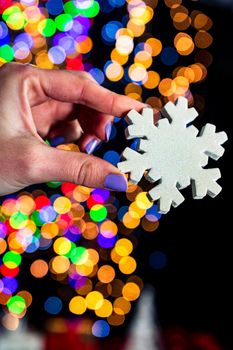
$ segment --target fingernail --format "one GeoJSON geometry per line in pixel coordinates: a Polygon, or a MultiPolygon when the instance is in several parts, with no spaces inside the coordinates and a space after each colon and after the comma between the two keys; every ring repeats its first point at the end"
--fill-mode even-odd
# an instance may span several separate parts
{"type": "Polygon", "coordinates": [[[95,150],[96,151],[100,149],[104,142],[105,141],[100,141],[97,146],[95,150]]]}
{"type": "Polygon", "coordinates": [[[106,134],[106,141],[108,142],[109,141],[112,129],[112,123],[108,123],[106,126],[105,130],[106,134]]]}
{"type": "Polygon", "coordinates": [[[109,174],[105,179],[104,186],[106,189],[113,190],[121,192],[125,192],[127,190],[128,186],[127,180],[125,176],[118,174],[109,174]]]}
{"type": "Polygon", "coordinates": [[[95,139],[91,140],[86,146],[85,149],[88,154],[92,154],[96,147],[97,147],[98,143],[99,142],[95,139]]]}

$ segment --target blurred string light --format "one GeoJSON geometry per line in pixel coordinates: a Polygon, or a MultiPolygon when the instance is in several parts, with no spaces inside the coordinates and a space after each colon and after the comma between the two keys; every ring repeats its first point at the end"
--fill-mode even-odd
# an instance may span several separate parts
{"type": "MultiPolygon", "coordinates": [[[[76,315],[83,315],[87,310],[91,310],[97,317],[106,320],[99,323],[93,323],[92,331],[94,335],[102,337],[109,335],[109,325],[121,325],[125,319],[125,315],[131,310],[131,303],[139,297],[143,284],[142,280],[135,274],[137,263],[132,254],[137,243],[135,237],[128,237],[120,238],[118,225],[114,222],[118,215],[119,203],[116,208],[111,204],[116,201],[109,191],[101,189],[91,189],[69,183],[62,183],[61,188],[62,195],[58,193],[49,197],[41,190],[36,190],[31,193],[25,192],[4,200],[1,207],[1,223],[0,227],[2,263],[0,269],[2,277],[0,281],[0,302],[4,307],[4,311],[16,318],[23,317],[32,300],[30,292],[18,292],[18,278],[23,252],[32,253],[37,250],[43,250],[52,247],[53,253],[49,261],[39,259],[32,261],[30,268],[31,275],[39,279],[50,273],[55,280],[69,284],[76,294],[69,301],[69,311],[76,315]],[[122,273],[121,280],[115,277],[122,273]],[[90,240],[92,242],[91,249],[89,244],[90,240]]],[[[131,202],[138,205],[132,215],[133,224],[130,216],[124,225],[128,233],[135,227],[134,217],[138,207],[139,215],[146,214],[146,207],[155,208],[155,205],[149,205],[144,193],[137,187],[136,201],[131,202]]],[[[45,311],[51,315],[58,315],[64,307],[64,302],[56,296],[51,296],[43,302],[45,311]]],[[[156,211],[148,212],[148,223],[158,221],[159,217],[156,211]]],[[[130,199],[134,198],[132,189],[130,189],[130,199]]],[[[121,220],[124,224],[124,215],[121,220]]]]}
{"type": "MultiPolygon", "coordinates": [[[[89,309],[97,319],[88,325],[88,332],[99,338],[108,336],[111,326],[123,325],[126,316],[130,311],[132,302],[139,297],[143,286],[143,281],[136,275],[137,263],[133,256],[137,243],[137,238],[130,233],[142,229],[148,232],[153,232],[158,228],[160,216],[156,205],[148,200],[147,193],[143,191],[139,185],[130,184],[126,194],[128,205],[121,205],[113,193],[102,189],[91,189],[69,183],[50,182],[46,184],[54,194],[50,195],[39,189],[31,192],[24,192],[7,197],[0,207],[0,303],[3,307],[2,325],[8,330],[15,330],[34,299],[29,291],[19,290],[18,281],[23,256],[26,252],[28,257],[36,251],[51,250],[50,258],[33,260],[30,265],[30,273],[34,278],[41,279],[48,275],[63,285],[68,284],[73,290],[73,296],[68,302],[60,296],[50,295],[44,302],[44,310],[51,315],[58,315],[68,307],[71,313],[78,316],[84,315],[89,309]]],[[[174,26],[176,30],[169,44],[165,47],[159,37],[153,37],[147,25],[157,14],[158,0],[98,0],[71,1],[51,0],[40,2],[36,0],[27,0],[15,1],[8,0],[0,4],[0,66],[13,60],[22,63],[32,63],[41,68],[87,70],[101,84],[108,80],[114,83],[121,84],[126,95],[137,100],[142,100],[145,92],[148,97],[145,102],[158,110],[169,100],[175,101],[179,95],[185,95],[200,111],[204,106],[204,100],[199,96],[193,96],[190,90],[190,85],[203,81],[208,73],[208,68],[212,62],[212,56],[207,50],[214,40],[209,32],[212,26],[212,20],[200,11],[190,11],[182,4],[182,0],[164,0],[174,26]],[[101,12],[107,14],[123,6],[128,12],[119,20],[110,20],[102,26],[101,35],[103,43],[112,48],[109,58],[102,67],[94,67],[91,63],[91,52],[94,44],[89,34],[94,18],[101,12]],[[152,67],[158,67],[158,62],[166,67],[165,77],[152,67]],[[190,54],[192,58],[188,65],[187,58],[190,54]]],[[[163,252],[155,251],[149,257],[149,263],[153,269],[160,270],[166,266],[167,258],[163,252]]],[[[104,159],[116,165],[121,156],[114,150],[109,150],[103,155],[104,159]]],[[[70,144],[56,146],[61,149],[79,151],[77,145],[70,144]]],[[[110,139],[116,138],[116,129],[114,125],[110,139]]],[[[137,148],[137,139],[130,147],[137,148]]]]}

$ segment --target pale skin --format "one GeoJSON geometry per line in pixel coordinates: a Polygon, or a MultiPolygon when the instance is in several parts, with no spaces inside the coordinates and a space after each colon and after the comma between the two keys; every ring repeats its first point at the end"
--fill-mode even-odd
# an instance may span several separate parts
{"type": "Polygon", "coordinates": [[[129,110],[134,109],[141,111],[145,104],[112,92],[98,85],[88,73],[76,71],[50,70],[39,69],[28,64],[9,63],[4,65],[0,70],[0,196],[16,192],[29,185],[52,181],[69,182],[93,188],[105,188],[105,178],[111,174],[117,174],[123,176],[116,167],[101,159],[84,152],[91,140],[106,141],[106,125],[113,122],[114,116],[124,116],[129,110]],[[77,142],[81,152],[65,151],[50,147],[45,143],[45,139],[50,139],[58,136],[65,136],[65,142],[77,142]]]}

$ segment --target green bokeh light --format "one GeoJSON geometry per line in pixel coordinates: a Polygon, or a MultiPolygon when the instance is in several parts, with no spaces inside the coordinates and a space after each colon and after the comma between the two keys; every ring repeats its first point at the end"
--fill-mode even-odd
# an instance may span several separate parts
{"type": "Polygon", "coordinates": [[[55,18],[55,22],[58,30],[65,32],[71,29],[73,23],[72,16],[69,14],[61,14],[55,18]]]}
{"type": "Polygon", "coordinates": [[[20,13],[21,13],[21,11],[19,7],[17,6],[11,6],[9,7],[3,12],[2,17],[5,22],[9,19],[9,17],[15,14],[20,13]]]}
{"type": "Polygon", "coordinates": [[[84,9],[78,8],[75,5],[73,1],[68,1],[64,6],[64,12],[71,15],[73,17],[80,15],[90,18],[97,16],[100,10],[100,6],[98,2],[96,1],[95,1],[92,3],[91,3],[90,7],[84,9]]]}
{"type": "Polygon", "coordinates": [[[97,204],[98,205],[94,205],[91,209],[90,212],[90,216],[93,221],[100,222],[104,220],[105,218],[106,220],[107,214],[107,210],[104,206],[97,204]]]}
{"type": "Polygon", "coordinates": [[[42,226],[44,223],[45,222],[40,219],[40,215],[38,214],[40,214],[38,210],[35,210],[31,215],[31,220],[33,220],[37,226],[42,226]]]}
{"type": "Polygon", "coordinates": [[[26,214],[19,211],[18,211],[11,216],[9,221],[12,228],[19,229],[23,228],[27,225],[28,221],[28,216],[26,214]]]}
{"type": "Polygon", "coordinates": [[[38,26],[38,29],[41,34],[46,37],[50,37],[54,35],[56,31],[56,26],[55,22],[51,19],[45,19],[41,21],[38,26]]]}
{"type": "Polygon", "coordinates": [[[17,296],[17,295],[10,298],[7,303],[7,308],[8,306],[9,311],[15,314],[19,314],[23,312],[26,308],[26,303],[24,299],[20,296],[17,296]]]}
{"type": "Polygon", "coordinates": [[[72,250],[69,256],[72,262],[76,264],[78,263],[82,263],[82,261],[85,262],[82,260],[86,260],[87,252],[86,248],[79,246],[81,247],[77,247],[73,249],[72,250]]]}
{"type": "Polygon", "coordinates": [[[3,257],[3,262],[8,268],[12,268],[13,269],[20,265],[22,260],[21,255],[18,253],[14,251],[9,251],[5,253],[3,257]]]}
{"type": "Polygon", "coordinates": [[[7,45],[2,45],[4,46],[0,46],[0,58],[2,58],[7,62],[9,62],[13,60],[14,56],[14,51],[11,46],[7,45]]]}

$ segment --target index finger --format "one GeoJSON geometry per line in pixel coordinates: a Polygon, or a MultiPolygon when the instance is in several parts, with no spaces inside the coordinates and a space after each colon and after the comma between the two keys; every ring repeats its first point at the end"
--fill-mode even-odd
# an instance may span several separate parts
{"type": "Polygon", "coordinates": [[[145,104],[130,98],[126,96],[115,93],[99,85],[89,78],[89,74],[84,72],[57,70],[47,70],[39,69],[40,73],[39,76],[42,87],[46,95],[52,98],[63,102],[78,103],[85,105],[97,111],[115,116],[122,116],[132,109],[139,111],[145,106],[145,104]]]}

